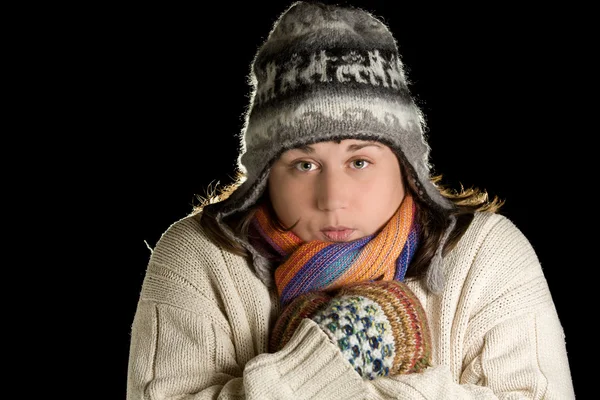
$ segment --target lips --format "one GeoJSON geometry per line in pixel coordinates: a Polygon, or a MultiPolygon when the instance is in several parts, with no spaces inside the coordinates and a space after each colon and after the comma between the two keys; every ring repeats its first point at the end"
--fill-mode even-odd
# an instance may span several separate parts
{"type": "Polygon", "coordinates": [[[356,230],[345,227],[337,227],[333,228],[326,228],[321,231],[326,238],[331,241],[339,242],[347,240],[352,234],[356,230]]]}

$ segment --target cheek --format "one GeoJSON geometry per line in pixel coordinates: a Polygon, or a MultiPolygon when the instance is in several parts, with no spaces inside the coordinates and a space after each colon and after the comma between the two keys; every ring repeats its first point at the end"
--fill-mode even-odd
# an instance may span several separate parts
{"type": "Polygon", "coordinates": [[[355,191],[353,202],[358,210],[372,216],[377,215],[385,215],[392,214],[400,204],[404,196],[404,192],[401,186],[385,180],[385,183],[371,182],[367,185],[362,185],[359,190],[355,191]]]}
{"type": "Polygon", "coordinates": [[[402,177],[398,166],[391,163],[389,163],[382,167],[377,169],[376,173],[369,174],[368,178],[362,182],[356,193],[359,196],[370,201],[374,204],[380,204],[385,203],[403,196],[404,189],[402,182],[402,177]]]}
{"type": "Polygon", "coordinates": [[[375,199],[376,202],[386,202],[386,200],[392,200],[394,201],[403,196],[404,192],[403,184],[399,175],[392,176],[385,177],[379,176],[377,182],[373,182],[372,187],[372,193],[376,196],[375,199]]]}
{"type": "Polygon", "coordinates": [[[405,191],[399,170],[392,169],[385,171],[381,171],[362,187],[359,194],[358,192],[354,201],[360,201],[360,205],[356,206],[360,210],[358,214],[362,215],[361,221],[367,234],[373,233],[382,227],[393,215],[400,205],[405,195],[405,191]]]}
{"type": "Polygon", "coordinates": [[[282,177],[280,174],[274,173],[269,177],[268,184],[268,191],[270,200],[274,210],[281,222],[285,225],[291,225],[298,220],[301,211],[309,200],[310,193],[310,189],[301,185],[296,181],[287,177],[282,177]]]}

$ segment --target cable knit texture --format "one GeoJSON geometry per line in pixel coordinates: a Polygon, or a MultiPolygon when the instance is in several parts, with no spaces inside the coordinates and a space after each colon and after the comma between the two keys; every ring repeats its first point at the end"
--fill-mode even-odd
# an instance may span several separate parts
{"type": "Polygon", "coordinates": [[[339,349],[315,321],[305,317],[280,351],[268,352],[270,333],[281,311],[276,293],[270,291],[253,272],[246,259],[223,251],[209,241],[200,228],[196,216],[187,217],[173,224],[159,240],[150,258],[132,326],[127,391],[127,400],[230,398],[243,399],[499,399],[574,399],[574,395],[562,328],[540,264],[532,246],[511,221],[501,215],[478,213],[456,247],[444,260],[445,286],[438,296],[430,294],[421,282],[406,282],[423,306],[431,331],[431,366],[418,373],[393,375],[370,380],[361,378],[339,349]]]}

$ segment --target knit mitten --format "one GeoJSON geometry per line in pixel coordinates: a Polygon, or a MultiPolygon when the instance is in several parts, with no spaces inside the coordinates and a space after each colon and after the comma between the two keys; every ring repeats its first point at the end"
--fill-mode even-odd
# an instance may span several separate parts
{"type": "Polygon", "coordinates": [[[426,315],[418,299],[405,283],[397,281],[376,281],[359,283],[341,288],[325,307],[320,307],[310,316],[329,336],[332,341],[337,344],[345,357],[362,377],[370,380],[383,376],[419,372],[430,365],[431,341],[426,315]]]}
{"type": "Polygon", "coordinates": [[[292,336],[303,319],[311,316],[317,311],[325,306],[331,297],[322,292],[315,291],[303,294],[297,297],[285,307],[277,320],[271,333],[269,348],[272,353],[282,349],[292,336]]]}

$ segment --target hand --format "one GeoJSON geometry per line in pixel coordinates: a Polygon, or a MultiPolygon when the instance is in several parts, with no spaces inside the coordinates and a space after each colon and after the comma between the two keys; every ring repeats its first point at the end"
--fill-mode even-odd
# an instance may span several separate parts
{"type": "Polygon", "coordinates": [[[381,376],[418,372],[430,365],[431,341],[426,315],[418,299],[405,283],[397,281],[360,282],[340,289],[325,307],[321,306],[313,312],[311,317],[329,336],[332,341],[336,343],[346,358],[364,379],[374,379],[381,376]]]}
{"type": "Polygon", "coordinates": [[[269,348],[272,353],[282,349],[292,336],[302,319],[311,317],[316,312],[327,304],[331,297],[323,292],[314,291],[302,294],[296,298],[285,307],[276,322],[271,334],[269,348]]]}

